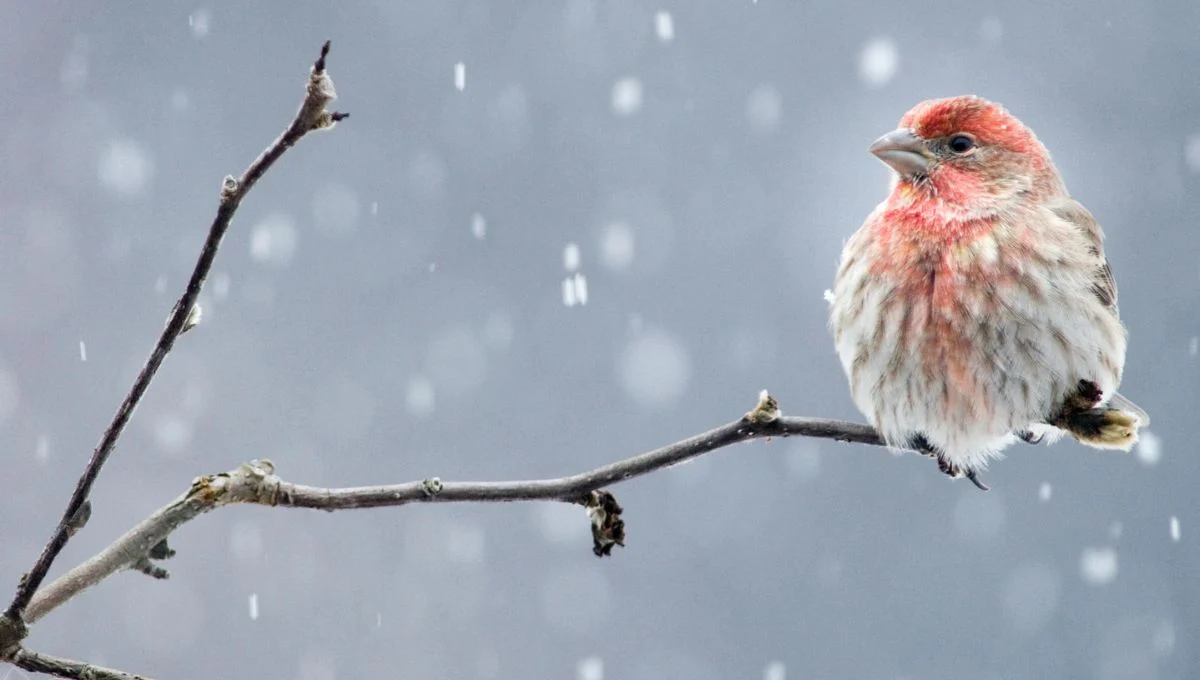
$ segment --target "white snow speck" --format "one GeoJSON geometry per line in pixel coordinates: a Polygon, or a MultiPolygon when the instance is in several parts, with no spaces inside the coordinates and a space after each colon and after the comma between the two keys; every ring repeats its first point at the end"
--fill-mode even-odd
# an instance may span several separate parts
{"type": "Polygon", "coordinates": [[[563,265],[567,272],[574,272],[579,269],[581,261],[581,254],[579,246],[575,243],[571,242],[564,247],[563,254],[563,265]]]}
{"type": "Polygon", "coordinates": [[[379,205],[377,201],[373,201],[370,206],[370,212],[372,216],[377,216],[379,211],[379,205]]]}
{"type": "Polygon", "coordinates": [[[1051,499],[1053,491],[1052,485],[1048,482],[1043,482],[1039,487],[1038,494],[1039,500],[1043,502],[1047,502],[1051,499]]]}
{"type": "Polygon", "coordinates": [[[991,44],[996,44],[1000,42],[1003,36],[1003,25],[999,19],[993,16],[988,16],[983,19],[980,26],[980,36],[984,42],[991,44]]]}
{"type": "Polygon", "coordinates": [[[290,262],[296,251],[298,239],[298,231],[292,218],[286,214],[277,212],[269,215],[251,229],[249,245],[251,258],[256,261],[277,266],[283,266],[290,262]]]}
{"type": "Polygon", "coordinates": [[[1190,357],[1196,357],[1200,352],[1200,336],[1192,336],[1189,341],[1188,352],[1190,357]]]}
{"type": "Polygon", "coordinates": [[[1116,578],[1118,571],[1118,560],[1116,550],[1110,546],[1102,548],[1085,548],[1081,554],[1080,563],[1081,576],[1086,583],[1097,586],[1108,584],[1116,578]]]}
{"type": "Polygon", "coordinates": [[[188,16],[188,23],[193,36],[197,39],[203,39],[209,35],[211,28],[211,14],[209,10],[205,8],[199,8],[188,16]]]}
{"type": "Polygon", "coordinates": [[[1110,524],[1109,531],[1110,536],[1114,541],[1120,538],[1123,533],[1123,524],[1119,521],[1115,521],[1110,524]]]}
{"type": "Polygon", "coordinates": [[[75,37],[71,51],[67,53],[60,70],[60,79],[65,88],[71,92],[80,89],[87,81],[89,67],[88,58],[88,42],[85,36],[80,35],[75,37]]]}
{"type": "Polygon", "coordinates": [[[1200,173],[1200,133],[1194,133],[1186,139],[1185,146],[1185,160],[1190,170],[1196,173],[1200,173]]]}
{"type": "Polygon", "coordinates": [[[666,11],[658,11],[655,16],[655,30],[657,37],[661,42],[668,43],[672,41],[674,37],[674,28],[672,15],[666,11]]]}
{"type": "Polygon", "coordinates": [[[155,164],[150,155],[140,143],[131,139],[116,139],[107,144],[99,159],[98,168],[98,175],[102,186],[120,198],[128,199],[142,196],[146,191],[155,173],[155,164]]]}
{"type": "Polygon", "coordinates": [[[860,55],[859,68],[860,80],[869,87],[876,88],[881,87],[889,83],[896,73],[898,64],[898,52],[895,42],[889,37],[884,36],[874,38],[867,42],[860,55]]]}
{"type": "Polygon", "coordinates": [[[586,279],[583,274],[577,272],[573,275],[564,279],[562,283],[563,291],[563,301],[565,306],[569,307],[586,305],[588,296],[586,279]]]}
{"type": "Polygon", "coordinates": [[[1144,464],[1151,467],[1160,461],[1162,454],[1162,447],[1161,438],[1153,432],[1147,430],[1141,433],[1139,440],[1136,446],[1136,454],[1138,459],[1144,464]]]}
{"type": "Polygon", "coordinates": [[[1180,522],[1177,516],[1171,516],[1169,520],[1169,528],[1170,536],[1173,542],[1179,542],[1181,538],[1181,531],[1180,522]]]}
{"type": "Polygon", "coordinates": [[[1009,624],[1017,631],[1026,635],[1033,635],[1042,631],[1052,618],[1059,605],[1061,590],[1061,578],[1057,570],[1041,563],[1028,563],[1017,567],[1006,580],[1002,593],[1002,611],[1009,624]]]}
{"type": "Polygon", "coordinates": [[[79,343],[79,348],[80,358],[82,362],[87,362],[87,355],[86,346],[85,342],[81,340],[79,343]]]}
{"type": "Polygon", "coordinates": [[[381,612],[377,612],[376,621],[376,627],[381,629],[382,625],[382,614],[381,612]]]}
{"type": "Polygon", "coordinates": [[[454,67],[454,82],[455,88],[459,91],[464,91],[466,82],[465,64],[462,62],[457,62],[454,67]]]}
{"type": "Polygon", "coordinates": [[[603,660],[600,657],[592,656],[579,661],[577,665],[577,680],[603,680],[604,676],[603,660]]]}
{"type": "Polygon", "coordinates": [[[614,113],[620,117],[627,117],[636,114],[642,106],[643,88],[641,81],[635,77],[627,77],[614,82],[611,93],[611,106],[614,113]]]}
{"type": "Polygon", "coordinates": [[[479,213],[474,213],[471,217],[471,232],[476,239],[482,240],[486,234],[487,224],[485,218],[479,213]]]}
{"type": "Polygon", "coordinates": [[[259,616],[258,598],[257,593],[251,593],[248,599],[249,616],[251,620],[257,620],[259,616]]]}
{"type": "Polygon", "coordinates": [[[764,680],[786,680],[786,665],[781,661],[771,661],[765,667],[763,675],[764,680]]]}
{"type": "Polygon", "coordinates": [[[444,161],[436,154],[432,152],[419,152],[412,159],[409,165],[408,172],[409,186],[418,197],[429,199],[438,197],[443,192],[447,174],[447,169],[444,161]]]}
{"type": "Polygon", "coordinates": [[[35,458],[39,463],[43,463],[47,462],[50,454],[49,447],[49,439],[47,435],[39,435],[36,443],[35,454],[35,458]]]}
{"type": "Polygon", "coordinates": [[[758,133],[769,133],[774,131],[778,128],[782,113],[782,103],[780,94],[774,86],[769,84],[762,84],[755,88],[748,97],[745,108],[745,115],[748,123],[758,133]]]}
{"type": "Polygon", "coordinates": [[[814,441],[802,439],[797,439],[788,445],[785,462],[786,468],[790,476],[802,482],[810,482],[819,476],[821,465],[820,448],[814,441]]]}
{"type": "Polygon", "coordinates": [[[428,270],[431,274],[435,272],[437,267],[437,263],[435,262],[431,262],[428,266],[428,270]]]}
{"type": "Polygon", "coordinates": [[[661,331],[650,331],[630,341],[621,354],[618,361],[618,374],[620,382],[628,398],[641,407],[651,409],[660,409],[670,407],[685,393],[690,382],[692,367],[688,350],[674,335],[661,331]]]}
{"type": "Polygon", "coordinates": [[[185,456],[193,434],[193,425],[182,413],[172,412],[161,415],[153,424],[152,431],[154,442],[168,458],[178,459],[185,456]]]}
{"type": "Polygon", "coordinates": [[[586,536],[586,531],[581,535],[581,530],[586,528],[586,519],[578,506],[562,503],[539,503],[531,506],[535,514],[535,520],[542,536],[547,542],[565,545],[579,545],[581,536],[586,536]]]}
{"type": "Polygon", "coordinates": [[[634,234],[630,225],[622,221],[614,221],[605,226],[601,235],[600,250],[602,263],[611,270],[618,271],[628,269],[634,260],[635,242],[634,234]]]}
{"type": "Polygon", "coordinates": [[[832,289],[826,289],[823,293],[823,298],[831,307],[836,301],[836,296],[832,289]]]}
{"type": "Polygon", "coordinates": [[[355,191],[349,187],[338,183],[330,183],[318,189],[312,197],[312,217],[317,232],[328,238],[339,238],[351,235],[356,231],[361,210],[359,200],[355,191]]]}
{"type": "Polygon", "coordinates": [[[418,418],[425,418],[433,414],[435,407],[435,391],[433,383],[428,379],[422,376],[413,376],[409,381],[406,388],[405,403],[408,413],[418,418]]]}
{"type": "Polygon", "coordinates": [[[498,311],[490,314],[485,322],[483,330],[484,341],[492,350],[506,350],[511,346],[515,332],[512,320],[507,314],[498,311]]]}
{"type": "Polygon", "coordinates": [[[215,273],[212,277],[210,285],[212,294],[214,300],[223,300],[228,297],[231,287],[231,276],[228,272],[223,271],[215,273]]]}
{"type": "Polygon", "coordinates": [[[236,560],[254,560],[261,559],[264,554],[264,543],[262,527],[256,522],[251,520],[239,520],[231,529],[229,539],[229,551],[236,560]]]}
{"type": "Polygon", "coordinates": [[[181,87],[177,87],[172,91],[171,98],[171,106],[178,112],[183,112],[190,108],[191,104],[191,100],[190,95],[187,90],[181,87]]]}

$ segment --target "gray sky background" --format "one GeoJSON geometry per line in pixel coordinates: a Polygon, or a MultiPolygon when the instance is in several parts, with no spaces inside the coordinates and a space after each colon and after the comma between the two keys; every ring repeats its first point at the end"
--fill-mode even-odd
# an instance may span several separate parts
{"type": "Polygon", "coordinates": [[[827,333],[825,301],[842,243],[886,192],[888,171],[864,149],[920,99],[974,92],[1003,103],[1039,133],[1076,194],[1102,221],[1131,339],[1123,391],[1151,413],[1155,424],[1134,456],[1060,445],[1016,448],[987,474],[991,494],[943,478],[929,461],[833,442],[789,440],[741,445],[615,488],[629,522],[629,546],[604,562],[593,558],[583,512],[558,505],[446,506],[331,514],[253,508],[222,509],[178,531],[170,582],[119,574],[37,625],[29,646],[163,678],[481,678],[860,680],[1197,678],[1200,564],[1195,423],[1200,401],[1200,3],[1189,2],[1008,3],[564,0],[508,3],[442,1],[50,3],[0,1],[0,357],[0,583],[11,588],[39,551],[89,454],[179,295],[215,209],[221,177],[241,171],[291,118],[320,41],[333,39],[332,72],[350,121],[293,149],[242,205],[204,294],[205,323],[178,344],[96,487],[94,520],[65,550],[55,574],[90,555],[203,475],[268,456],[291,481],[333,486],[421,479],[505,479],[567,475],[734,420],[768,387],[789,413],[858,419],[827,333]]]}

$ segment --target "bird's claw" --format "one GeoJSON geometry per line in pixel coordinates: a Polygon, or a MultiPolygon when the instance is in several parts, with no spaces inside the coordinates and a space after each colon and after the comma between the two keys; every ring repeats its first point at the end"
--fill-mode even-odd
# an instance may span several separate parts
{"type": "Polygon", "coordinates": [[[946,459],[939,455],[936,458],[940,471],[953,479],[966,478],[978,489],[985,492],[991,489],[979,479],[978,474],[974,469],[964,469],[946,459]]]}
{"type": "Polygon", "coordinates": [[[1044,434],[1035,434],[1031,431],[1027,430],[1023,430],[1016,432],[1016,436],[1021,440],[1026,443],[1034,445],[1040,444],[1044,438],[1044,434]]]}

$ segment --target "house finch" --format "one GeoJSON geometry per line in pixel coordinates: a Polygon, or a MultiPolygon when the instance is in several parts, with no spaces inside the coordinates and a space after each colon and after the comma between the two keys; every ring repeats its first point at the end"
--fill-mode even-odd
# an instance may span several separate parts
{"type": "Polygon", "coordinates": [[[1045,147],[1027,127],[1000,106],[973,95],[922,102],[905,114],[898,129],[876,140],[868,149],[896,172],[889,194],[845,245],[835,283],[830,324],[855,403],[891,447],[915,449],[936,458],[942,471],[954,477],[966,476],[985,490],[976,473],[1017,438],[1033,443],[1067,433],[1091,447],[1129,449],[1149,419],[1141,409],[1117,393],[1126,353],[1126,332],[1118,316],[1116,287],[1102,247],[1103,233],[1091,214],[1070,196],[1045,147]]]}

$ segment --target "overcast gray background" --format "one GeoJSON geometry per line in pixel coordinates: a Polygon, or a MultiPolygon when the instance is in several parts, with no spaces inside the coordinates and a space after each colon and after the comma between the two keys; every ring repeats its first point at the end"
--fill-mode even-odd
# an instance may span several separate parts
{"type": "Polygon", "coordinates": [[[512,3],[434,1],[68,3],[0,1],[0,337],[0,578],[5,598],[42,546],[86,459],[179,295],[215,208],[221,177],[241,171],[291,118],[321,40],[334,39],[331,69],[350,121],[293,149],[244,202],[204,292],[204,324],[178,344],[96,486],[94,520],[65,550],[55,573],[85,558],[186,488],[193,477],[269,456],[290,481],[333,486],[421,479],[504,479],[567,475],[736,419],[768,387],[789,413],[858,419],[826,331],[825,301],[842,242],[886,193],[887,170],[864,149],[919,99],[974,92],[1004,103],[1043,137],[1075,193],[1103,223],[1131,340],[1123,391],[1154,415],[1149,445],[1133,456],[1061,445],[1017,448],[987,473],[991,494],[943,478],[930,461],[820,440],[745,444],[614,488],[629,520],[628,548],[597,561],[581,510],[558,505],[428,506],[331,514],[258,508],[225,508],[178,531],[170,582],[119,574],[36,625],[30,647],[166,678],[813,679],[1195,678],[1200,674],[1196,423],[1200,400],[1200,4],[1193,2],[1010,3],[564,0],[512,3]],[[565,304],[575,286],[574,243],[587,304],[565,304]],[[465,64],[465,89],[455,88],[455,63],[465,64]]]}

